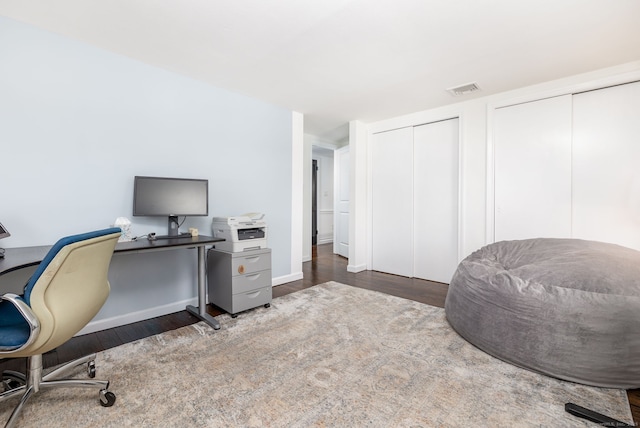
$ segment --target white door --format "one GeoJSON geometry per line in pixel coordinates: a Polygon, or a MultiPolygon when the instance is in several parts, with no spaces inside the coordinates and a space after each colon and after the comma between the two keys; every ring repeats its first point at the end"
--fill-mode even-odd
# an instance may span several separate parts
{"type": "Polygon", "coordinates": [[[544,237],[571,237],[571,125],[572,105],[571,94],[497,109],[495,113],[494,156],[495,212],[494,235],[495,241],[544,237]]]}
{"type": "Polygon", "coordinates": [[[334,188],[335,199],[335,218],[334,253],[346,258],[349,258],[349,183],[350,165],[349,146],[334,151],[335,190],[334,188]]]}
{"type": "Polygon", "coordinates": [[[414,176],[414,277],[426,279],[445,283],[449,283],[458,263],[458,153],[459,141],[458,118],[414,127],[414,160],[413,164],[414,176]]]}
{"type": "Polygon", "coordinates": [[[385,272],[409,277],[413,275],[413,148],[413,128],[409,127],[373,135],[371,147],[372,151],[372,240],[371,244],[372,258],[372,269],[385,272]]]}
{"type": "Polygon", "coordinates": [[[637,82],[574,95],[573,198],[573,225],[574,237],[578,238],[610,242],[640,250],[640,82],[637,82]]]}

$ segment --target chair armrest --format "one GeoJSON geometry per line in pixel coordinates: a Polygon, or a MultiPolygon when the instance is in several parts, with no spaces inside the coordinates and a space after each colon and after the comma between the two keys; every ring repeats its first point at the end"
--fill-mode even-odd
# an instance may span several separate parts
{"type": "Polygon", "coordinates": [[[13,348],[0,347],[0,354],[9,353],[20,351],[30,345],[37,337],[40,331],[40,322],[29,306],[24,301],[21,297],[13,293],[7,293],[3,295],[0,295],[0,300],[11,302],[28,324],[30,331],[28,341],[19,347],[13,348]]]}

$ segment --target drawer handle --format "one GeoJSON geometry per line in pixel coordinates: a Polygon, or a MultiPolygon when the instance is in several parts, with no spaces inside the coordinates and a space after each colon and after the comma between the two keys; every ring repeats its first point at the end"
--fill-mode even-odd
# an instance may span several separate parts
{"type": "Polygon", "coordinates": [[[248,278],[246,279],[253,281],[260,277],[261,274],[259,273],[256,274],[248,275],[244,278],[248,278]]]}
{"type": "Polygon", "coordinates": [[[260,256],[251,256],[253,257],[248,257],[244,259],[248,262],[253,262],[251,263],[258,261],[260,258],[260,256]]]}
{"type": "Polygon", "coordinates": [[[249,298],[255,298],[259,296],[261,292],[259,289],[258,291],[251,293],[245,295],[249,298]]]}

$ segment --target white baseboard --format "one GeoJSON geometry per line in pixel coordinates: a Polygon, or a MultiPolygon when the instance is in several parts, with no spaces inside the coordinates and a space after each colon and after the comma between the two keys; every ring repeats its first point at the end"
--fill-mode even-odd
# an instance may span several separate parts
{"type": "MultiPolygon", "coordinates": [[[[198,297],[168,304],[108,318],[92,321],[79,332],[75,335],[82,335],[104,330],[136,322],[185,310],[187,305],[198,306],[198,297]]],[[[303,272],[295,273],[274,278],[272,278],[272,286],[275,286],[298,280],[303,279],[303,272]]]]}
{"type": "Polygon", "coordinates": [[[356,265],[350,265],[350,263],[347,267],[347,271],[352,273],[356,273],[361,272],[367,270],[367,268],[366,264],[356,265]]]}
{"type": "Polygon", "coordinates": [[[169,304],[146,309],[135,312],[129,313],[91,322],[75,335],[82,335],[120,326],[144,320],[185,310],[187,305],[191,305],[198,306],[198,298],[193,298],[178,302],[174,302],[169,304]]]}
{"type": "Polygon", "coordinates": [[[278,277],[272,279],[272,286],[275,286],[290,282],[292,282],[298,280],[303,279],[303,272],[296,272],[298,273],[293,273],[291,274],[278,277]]]}

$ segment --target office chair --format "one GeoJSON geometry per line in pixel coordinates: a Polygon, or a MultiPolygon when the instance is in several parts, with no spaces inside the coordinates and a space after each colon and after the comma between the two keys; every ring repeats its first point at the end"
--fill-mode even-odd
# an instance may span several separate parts
{"type": "Polygon", "coordinates": [[[72,338],[96,315],[108,297],[110,288],[107,276],[112,254],[121,232],[117,227],[62,238],[52,247],[27,283],[22,297],[9,292],[0,297],[0,358],[27,357],[27,374],[7,371],[2,374],[6,392],[0,393],[0,402],[21,394],[21,398],[7,422],[6,427],[14,426],[27,400],[41,389],[57,387],[90,387],[99,389],[99,397],[101,405],[108,407],[115,403],[115,395],[108,390],[109,381],[74,379],[55,380],[82,364],[87,364],[89,378],[95,376],[95,354],[65,364],[47,374],[43,373],[42,354],[55,348],[72,338]]]}

